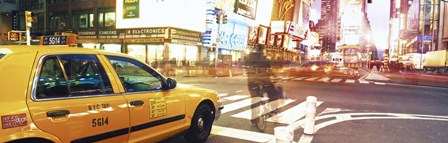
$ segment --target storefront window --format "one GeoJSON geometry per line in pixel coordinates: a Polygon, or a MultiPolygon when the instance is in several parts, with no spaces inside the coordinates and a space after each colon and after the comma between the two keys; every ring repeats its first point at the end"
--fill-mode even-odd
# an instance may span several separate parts
{"type": "Polygon", "coordinates": [[[94,16],[93,14],[89,14],[89,25],[87,26],[92,27],[93,27],[94,23],[93,24],[94,16]]]}
{"type": "Polygon", "coordinates": [[[128,55],[129,55],[140,60],[141,61],[146,63],[146,45],[128,45],[128,55]]]}
{"type": "Polygon", "coordinates": [[[121,45],[119,44],[103,44],[103,50],[110,52],[119,53],[121,53],[121,45]]]}
{"type": "Polygon", "coordinates": [[[86,43],[81,45],[84,47],[82,48],[95,49],[99,49],[100,45],[100,44],[86,43]]]}
{"type": "Polygon", "coordinates": [[[74,28],[90,28],[94,27],[94,22],[93,24],[94,17],[93,13],[89,12],[81,12],[78,14],[74,14],[73,17],[73,24],[74,28]]]}
{"type": "Polygon", "coordinates": [[[64,19],[65,15],[54,15],[56,16],[51,16],[50,19],[50,29],[55,30],[61,28],[62,28],[63,24],[62,26],[62,22],[66,19],[64,19]]]}
{"type": "Polygon", "coordinates": [[[170,44],[169,47],[169,58],[171,59],[182,60],[184,59],[185,51],[185,45],[174,44],[170,44]]]}
{"type": "Polygon", "coordinates": [[[112,12],[99,12],[99,18],[98,16],[99,23],[99,27],[114,27],[116,22],[115,16],[115,12],[111,11],[112,12]]]}
{"type": "Polygon", "coordinates": [[[153,67],[158,67],[161,63],[163,59],[163,52],[164,46],[162,45],[148,45],[148,50],[147,54],[148,56],[148,60],[149,64],[153,67]]]}

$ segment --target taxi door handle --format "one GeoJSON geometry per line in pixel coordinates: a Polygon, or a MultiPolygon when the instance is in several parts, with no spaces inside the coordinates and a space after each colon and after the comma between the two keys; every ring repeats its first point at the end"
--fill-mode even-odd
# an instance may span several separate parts
{"type": "Polygon", "coordinates": [[[70,111],[68,110],[56,110],[54,111],[48,111],[47,113],[47,117],[53,117],[64,116],[70,114],[70,111]]]}
{"type": "Polygon", "coordinates": [[[140,100],[135,100],[137,101],[132,101],[131,100],[130,105],[135,106],[139,106],[144,104],[144,101],[140,100]]]}

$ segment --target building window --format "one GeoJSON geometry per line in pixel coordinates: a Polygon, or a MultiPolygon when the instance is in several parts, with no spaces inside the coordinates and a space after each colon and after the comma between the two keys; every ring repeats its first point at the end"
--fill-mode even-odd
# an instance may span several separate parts
{"type": "Polygon", "coordinates": [[[44,13],[36,13],[38,14],[34,14],[36,15],[36,20],[38,20],[34,22],[32,26],[31,33],[35,34],[39,33],[43,33],[44,31],[44,15],[45,17],[44,13]]]}
{"type": "Polygon", "coordinates": [[[116,21],[115,16],[115,12],[109,11],[111,12],[99,12],[98,17],[99,27],[115,27],[115,23],[116,21]]]}
{"type": "Polygon", "coordinates": [[[49,0],[48,2],[53,4],[54,3],[62,3],[68,1],[66,0],[49,0]]]}
{"type": "Polygon", "coordinates": [[[54,30],[58,29],[61,22],[61,17],[59,16],[54,16],[50,17],[50,29],[54,30]]]}
{"type": "Polygon", "coordinates": [[[94,14],[91,12],[81,12],[83,13],[74,14],[73,19],[73,26],[76,28],[90,28],[94,27],[94,23],[93,22],[94,18],[94,14]]]}

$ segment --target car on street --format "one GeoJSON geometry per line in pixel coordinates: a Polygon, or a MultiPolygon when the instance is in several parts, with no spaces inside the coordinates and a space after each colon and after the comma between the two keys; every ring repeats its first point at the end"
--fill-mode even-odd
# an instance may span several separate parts
{"type": "Polygon", "coordinates": [[[341,64],[339,64],[329,61],[324,61],[309,61],[301,64],[291,65],[287,68],[288,75],[292,77],[305,76],[320,76],[339,77],[355,77],[359,76],[359,75],[358,71],[352,68],[346,67],[341,64]]]}
{"type": "Polygon", "coordinates": [[[287,69],[288,75],[293,77],[302,76],[316,76],[325,75],[325,73],[331,70],[329,69],[334,65],[328,61],[310,61],[300,64],[290,65],[287,69]]]}
{"type": "Polygon", "coordinates": [[[330,66],[329,71],[326,72],[327,75],[331,77],[350,77],[348,78],[358,77],[359,75],[358,71],[355,69],[347,67],[340,65],[335,65],[331,67],[330,66]]]}
{"type": "Polygon", "coordinates": [[[70,47],[3,45],[0,49],[0,89],[0,112],[2,129],[0,127],[0,142],[13,142],[17,143],[34,142],[44,143],[57,142],[70,142],[74,143],[89,142],[158,142],[179,135],[184,135],[189,142],[203,142],[209,137],[214,121],[218,119],[223,105],[221,100],[216,91],[177,83],[175,79],[166,77],[148,65],[128,55],[90,49],[70,47]]]}

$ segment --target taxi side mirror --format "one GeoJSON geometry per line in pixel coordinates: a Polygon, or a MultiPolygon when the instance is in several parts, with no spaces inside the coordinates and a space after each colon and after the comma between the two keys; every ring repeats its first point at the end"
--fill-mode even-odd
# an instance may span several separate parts
{"type": "Polygon", "coordinates": [[[170,78],[168,78],[166,84],[166,89],[174,89],[176,87],[177,83],[178,82],[174,79],[170,78]]]}

